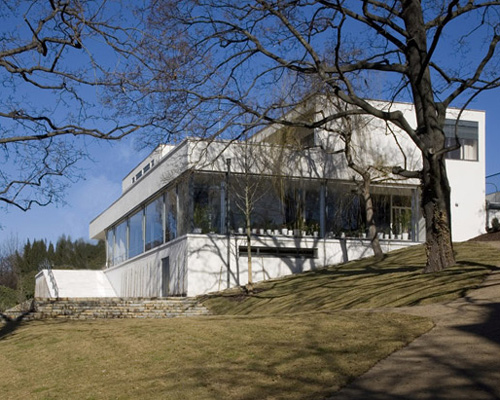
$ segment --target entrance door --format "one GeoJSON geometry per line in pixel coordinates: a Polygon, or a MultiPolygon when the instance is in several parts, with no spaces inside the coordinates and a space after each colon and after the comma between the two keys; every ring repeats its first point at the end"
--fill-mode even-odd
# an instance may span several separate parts
{"type": "Polygon", "coordinates": [[[169,294],[170,276],[170,268],[169,257],[166,257],[161,260],[162,264],[162,297],[168,297],[170,293],[169,294]]]}

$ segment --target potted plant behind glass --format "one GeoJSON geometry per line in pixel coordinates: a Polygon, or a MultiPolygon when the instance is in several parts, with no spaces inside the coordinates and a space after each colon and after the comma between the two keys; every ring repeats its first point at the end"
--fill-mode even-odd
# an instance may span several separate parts
{"type": "Polygon", "coordinates": [[[199,234],[204,233],[208,233],[210,228],[210,221],[209,208],[208,206],[204,206],[197,204],[194,209],[193,218],[193,222],[194,226],[193,233],[197,233],[199,234]]]}
{"type": "Polygon", "coordinates": [[[410,209],[406,209],[402,211],[400,219],[402,235],[402,239],[405,240],[409,240],[409,234],[411,230],[411,211],[410,209]]]}

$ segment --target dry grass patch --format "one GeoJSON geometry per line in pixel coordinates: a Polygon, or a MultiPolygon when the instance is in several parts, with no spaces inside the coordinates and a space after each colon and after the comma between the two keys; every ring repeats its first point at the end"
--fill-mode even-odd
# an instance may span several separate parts
{"type": "Polygon", "coordinates": [[[241,315],[290,313],[322,310],[326,311],[351,309],[407,306],[432,303],[452,300],[465,295],[469,290],[477,287],[500,260],[500,252],[487,244],[472,242],[455,244],[457,265],[439,273],[423,275],[422,270],[425,264],[424,246],[417,246],[389,253],[385,259],[378,262],[371,258],[330,267],[316,271],[263,282],[257,285],[255,293],[251,295],[245,295],[239,290],[230,290],[206,298],[203,303],[217,314],[237,314],[241,315]]]}
{"type": "Polygon", "coordinates": [[[237,399],[321,399],[327,397],[394,351],[402,347],[432,327],[432,321],[410,315],[333,310],[410,305],[455,299],[477,286],[500,259],[500,252],[486,245],[475,243],[456,244],[458,265],[441,273],[425,275],[421,273],[425,261],[422,246],[391,253],[384,261],[363,260],[257,285],[257,293],[247,297],[236,291],[228,291],[206,299],[206,304],[217,312],[248,315],[156,320],[47,321],[0,327],[0,364],[3,368],[0,383],[0,398],[5,399],[237,399]]]}
{"type": "Polygon", "coordinates": [[[183,318],[162,320],[107,320],[66,322],[56,321],[25,323],[9,334],[3,335],[0,329],[0,364],[2,368],[0,395],[2,399],[258,399],[320,399],[327,396],[369,368],[380,359],[403,346],[432,327],[432,323],[425,319],[413,316],[376,313],[311,313],[292,316],[183,318]]]}

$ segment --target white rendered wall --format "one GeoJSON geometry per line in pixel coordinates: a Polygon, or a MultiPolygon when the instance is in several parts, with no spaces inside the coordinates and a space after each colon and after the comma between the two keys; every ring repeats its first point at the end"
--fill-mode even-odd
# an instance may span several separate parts
{"type": "MultiPolygon", "coordinates": [[[[326,266],[373,255],[370,245],[369,240],[353,239],[342,239],[296,238],[283,236],[275,237],[257,236],[252,239],[252,244],[256,246],[271,246],[311,248],[317,247],[318,251],[318,258],[266,257],[252,257],[252,276],[254,282],[266,280],[312,270],[326,266]]],[[[189,235],[189,241],[187,257],[188,273],[188,296],[194,296],[225,289],[227,288],[227,238],[223,235],[189,235]]],[[[230,287],[248,284],[248,260],[246,256],[236,257],[238,246],[246,246],[246,239],[242,236],[231,237],[230,287]]],[[[409,241],[382,240],[381,244],[384,252],[390,251],[417,244],[409,241]]]]}
{"type": "Polygon", "coordinates": [[[38,272],[35,278],[35,295],[34,293],[35,298],[54,298],[55,294],[53,290],[50,290],[48,283],[49,282],[48,271],[43,269],[42,271],[38,272]]]}
{"type": "Polygon", "coordinates": [[[35,297],[48,298],[81,298],[116,297],[116,294],[102,270],[60,270],[56,269],[51,271],[43,270],[36,275],[35,297]],[[53,286],[52,279],[55,281],[56,287],[53,286]]]}
{"type": "MultiPolygon", "coordinates": [[[[155,165],[172,150],[176,147],[172,145],[161,144],[149,155],[136,166],[122,181],[122,194],[134,183],[133,179],[137,174],[138,172],[143,171],[144,167],[154,161],[155,165]]],[[[149,170],[146,174],[149,174],[149,170]]]]}
{"type": "MultiPolygon", "coordinates": [[[[226,289],[227,285],[227,237],[223,235],[205,235],[189,234],[121,264],[104,271],[118,297],[162,297],[162,274],[161,267],[163,258],[169,257],[171,273],[170,279],[171,289],[183,288],[186,295],[195,296],[226,289]]],[[[368,240],[354,239],[322,239],[309,237],[305,238],[256,236],[251,240],[254,246],[270,246],[312,248],[318,248],[318,257],[313,259],[286,257],[252,257],[253,282],[257,282],[307,271],[326,266],[373,255],[368,240]]],[[[231,236],[230,287],[248,284],[248,262],[246,256],[236,257],[238,247],[247,245],[244,236],[231,236]]],[[[417,244],[409,241],[381,240],[383,251],[390,251],[417,244]]]]}
{"type": "MultiPolygon", "coordinates": [[[[449,182],[451,189],[451,203],[452,237],[453,241],[464,241],[486,232],[485,185],[485,112],[465,110],[461,116],[461,120],[478,121],[478,161],[452,160],[446,160],[446,164],[449,182]]],[[[449,110],[448,114],[450,118],[456,118],[457,110],[449,110]]]]}
{"type": "Polygon", "coordinates": [[[170,261],[170,284],[169,290],[170,294],[175,293],[181,293],[186,291],[185,287],[187,279],[185,271],[187,238],[188,237],[184,236],[180,238],[158,247],[131,259],[117,266],[106,269],[104,272],[119,297],[164,297],[164,293],[162,293],[162,259],[168,257],[170,261]]]}

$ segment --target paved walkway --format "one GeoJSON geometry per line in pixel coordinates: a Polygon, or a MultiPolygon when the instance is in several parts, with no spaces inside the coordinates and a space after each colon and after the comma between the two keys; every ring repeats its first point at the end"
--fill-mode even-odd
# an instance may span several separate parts
{"type": "Polygon", "coordinates": [[[453,399],[479,400],[484,399],[500,399],[500,268],[488,277],[480,288],[471,292],[467,297],[445,304],[403,308],[394,311],[431,317],[437,326],[403,349],[394,353],[377,364],[371,369],[348,386],[331,397],[332,400],[361,399],[424,399],[428,400],[453,399]]]}

